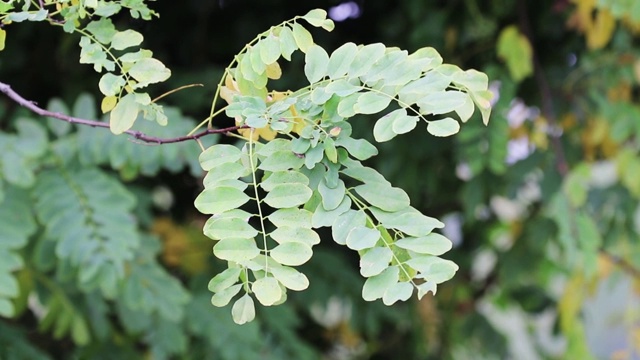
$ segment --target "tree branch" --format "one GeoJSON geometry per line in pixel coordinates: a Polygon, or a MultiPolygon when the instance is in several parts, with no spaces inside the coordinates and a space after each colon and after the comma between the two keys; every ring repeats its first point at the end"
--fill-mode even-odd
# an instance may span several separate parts
{"type": "MultiPolygon", "coordinates": [[[[39,115],[54,118],[74,124],[89,126],[93,127],[108,128],[110,127],[108,123],[79,118],[74,117],[59,113],[46,110],[39,107],[35,102],[27,100],[17,93],[7,84],[0,82],[0,92],[4,93],[11,99],[21,106],[39,115]]],[[[148,143],[163,144],[176,143],[191,140],[196,140],[202,137],[212,134],[225,134],[243,128],[247,128],[247,126],[235,126],[219,129],[207,129],[201,132],[195,134],[171,138],[162,138],[151,136],[135,130],[130,130],[123,132],[139,140],[148,143]]]]}

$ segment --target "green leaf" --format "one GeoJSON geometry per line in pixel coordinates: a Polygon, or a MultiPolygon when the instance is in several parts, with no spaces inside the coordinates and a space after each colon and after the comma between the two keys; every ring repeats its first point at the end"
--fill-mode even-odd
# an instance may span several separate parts
{"type": "Polygon", "coordinates": [[[207,214],[218,214],[238,207],[244,204],[250,199],[244,192],[233,187],[223,186],[218,186],[213,188],[206,188],[203,192],[199,194],[194,203],[196,208],[202,213],[207,214]]]}
{"type": "Polygon", "coordinates": [[[383,303],[388,306],[392,305],[398,301],[404,301],[408,300],[411,296],[413,292],[413,287],[411,283],[407,282],[398,282],[393,285],[386,290],[383,296],[383,303]]]}
{"type": "Polygon", "coordinates": [[[354,179],[364,182],[373,183],[373,182],[380,183],[386,186],[391,186],[391,184],[378,172],[374,169],[368,167],[360,166],[358,167],[352,167],[342,170],[342,173],[354,179]]]}
{"type": "Polygon", "coordinates": [[[312,213],[307,210],[303,209],[291,208],[286,208],[284,209],[280,209],[274,212],[268,216],[269,221],[277,227],[292,227],[312,229],[311,221],[312,213]]]}
{"type": "Polygon", "coordinates": [[[270,250],[270,254],[272,258],[282,265],[297,266],[305,263],[312,257],[312,250],[310,246],[301,242],[285,242],[270,250]]]}
{"type": "Polygon", "coordinates": [[[398,247],[416,252],[422,254],[436,255],[441,255],[452,249],[452,242],[442,235],[435,233],[431,233],[425,236],[417,238],[405,238],[398,240],[394,243],[398,247]]]}
{"type": "Polygon", "coordinates": [[[314,44],[312,36],[304,27],[297,23],[292,24],[293,36],[298,47],[301,51],[306,53],[309,48],[314,44]]]}
{"type": "Polygon", "coordinates": [[[399,276],[399,270],[397,266],[393,266],[385,269],[382,273],[368,278],[363,287],[362,296],[365,301],[373,301],[383,297],[385,292],[395,284],[398,282],[399,276]]]}
{"type": "Polygon", "coordinates": [[[407,264],[421,273],[418,277],[434,283],[439,284],[452,278],[460,267],[451,261],[432,256],[425,255],[425,256],[416,257],[411,259],[406,262],[407,264]]]}
{"type": "Polygon", "coordinates": [[[210,170],[205,177],[203,181],[205,188],[210,188],[221,185],[225,181],[232,180],[236,180],[241,177],[249,174],[249,170],[239,163],[235,162],[230,162],[218,165],[210,170]]]}
{"type": "Polygon", "coordinates": [[[2,28],[0,28],[0,51],[4,50],[6,42],[6,30],[2,28]]]}
{"type": "Polygon", "coordinates": [[[329,57],[326,51],[321,47],[317,45],[310,45],[306,51],[305,60],[305,64],[304,69],[305,75],[310,83],[313,84],[317,82],[327,75],[327,71],[328,67],[329,57]]]}
{"type": "Polygon", "coordinates": [[[313,103],[317,105],[323,105],[331,98],[332,94],[326,91],[325,88],[321,87],[317,87],[311,92],[311,96],[310,98],[313,103]]]}
{"type": "Polygon", "coordinates": [[[451,83],[451,78],[437,71],[430,71],[419,79],[409,83],[400,89],[398,93],[399,99],[404,102],[409,104],[413,104],[430,94],[443,92],[451,83]]]}
{"type": "Polygon", "coordinates": [[[324,152],[326,156],[327,160],[328,160],[333,163],[337,163],[338,158],[337,155],[337,149],[336,149],[334,141],[330,138],[326,138],[323,143],[324,152]]]}
{"type": "Polygon", "coordinates": [[[349,210],[344,212],[338,216],[332,226],[332,236],[335,242],[341,245],[346,245],[347,238],[352,229],[366,225],[366,215],[363,211],[349,210]]]}
{"type": "Polygon", "coordinates": [[[287,171],[277,171],[272,173],[264,180],[259,184],[266,192],[272,191],[274,187],[278,185],[289,184],[298,184],[309,185],[309,179],[303,174],[297,171],[285,170],[287,171]]]}
{"type": "Polygon", "coordinates": [[[393,228],[402,231],[409,235],[419,237],[429,235],[434,228],[440,228],[445,227],[443,223],[434,218],[428,217],[422,214],[413,208],[408,207],[398,212],[390,212],[382,211],[375,207],[371,207],[370,209],[374,216],[387,228],[393,228]]]}
{"type": "Polygon", "coordinates": [[[354,188],[355,191],[370,204],[383,210],[393,212],[407,208],[410,204],[410,200],[407,194],[401,189],[384,185],[380,183],[365,183],[354,188]]]}
{"type": "Polygon", "coordinates": [[[346,188],[344,182],[341,180],[338,181],[338,186],[334,188],[328,188],[325,178],[318,185],[318,191],[322,197],[322,205],[324,209],[328,211],[336,209],[342,202],[346,194],[346,188]]]}
{"type": "Polygon", "coordinates": [[[256,154],[262,157],[269,157],[277,152],[282,151],[291,151],[292,144],[290,140],[279,138],[270,141],[262,146],[257,148],[256,154]]]}
{"type": "Polygon", "coordinates": [[[459,116],[461,121],[465,122],[469,120],[473,114],[475,109],[474,104],[474,103],[471,97],[467,94],[464,104],[455,109],[455,111],[458,115],[459,116]]]}
{"type": "Polygon", "coordinates": [[[289,61],[291,60],[291,55],[294,51],[298,49],[298,46],[294,37],[293,33],[289,27],[285,26],[282,27],[279,35],[280,45],[280,50],[282,54],[283,58],[289,61]]]}
{"type": "Polygon", "coordinates": [[[385,55],[373,64],[368,72],[360,77],[362,81],[369,85],[373,85],[377,81],[383,79],[386,73],[393,70],[402,64],[407,60],[408,55],[407,51],[396,49],[398,48],[391,48],[386,50],[385,55]]]}
{"type": "Polygon", "coordinates": [[[349,233],[346,240],[346,244],[350,249],[358,251],[374,247],[378,241],[381,237],[381,236],[378,230],[369,228],[364,226],[359,226],[352,229],[349,233]]]}
{"type": "Polygon", "coordinates": [[[236,147],[236,146],[224,144],[217,144],[208,148],[199,155],[199,161],[204,171],[208,171],[223,164],[236,162],[241,158],[242,154],[241,150],[236,147]]]}
{"type": "Polygon", "coordinates": [[[272,277],[263,277],[255,281],[252,286],[252,290],[256,296],[260,303],[266,306],[271,306],[280,301],[284,294],[277,279],[272,277]]]}
{"type": "Polygon", "coordinates": [[[413,53],[408,56],[408,59],[415,61],[415,65],[421,69],[424,72],[428,71],[442,64],[443,60],[439,53],[434,48],[430,47],[424,47],[417,50],[413,53]]]}
{"type": "Polygon", "coordinates": [[[205,224],[204,230],[204,234],[210,238],[215,240],[219,239],[236,238],[252,238],[258,235],[258,231],[255,229],[243,219],[235,218],[220,218],[205,224]]]}
{"type": "Polygon", "coordinates": [[[235,268],[229,268],[218,274],[212,278],[208,284],[208,290],[212,292],[219,292],[230,287],[238,281],[240,274],[242,270],[239,266],[235,268]]]}
{"type": "Polygon", "coordinates": [[[253,300],[248,294],[246,294],[235,302],[232,308],[232,315],[234,322],[240,325],[244,324],[251,321],[255,318],[255,308],[253,300]]]}
{"type": "Polygon", "coordinates": [[[361,87],[351,84],[347,80],[343,79],[339,79],[339,80],[331,82],[330,84],[326,86],[325,91],[331,94],[335,94],[341,97],[345,97],[361,90],[361,87]]]}
{"type": "Polygon", "coordinates": [[[0,316],[7,317],[5,318],[10,318],[14,316],[15,314],[15,309],[11,301],[8,300],[4,298],[0,298],[0,316]]]}
{"type": "Polygon", "coordinates": [[[19,288],[18,283],[14,277],[9,273],[0,272],[0,297],[16,297],[19,292],[19,288]]]}
{"type": "Polygon", "coordinates": [[[312,148],[304,154],[304,160],[306,168],[311,169],[313,168],[323,159],[324,155],[324,147],[322,146],[317,146],[312,148]]]}
{"type": "Polygon", "coordinates": [[[414,129],[419,119],[417,116],[407,116],[403,117],[401,116],[395,118],[392,125],[392,131],[396,134],[400,135],[401,134],[407,133],[414,129]]]}
{"type": "Polygon", "coordinates": [[[421,300],[423,296],[430,292],[434,295],[436,294],[437,288],[437,284],[433,282],[429,281],[424,282],[424,283],[417,286],[418,292],[418,300],[421,300]]]}
{"type": "Polygon", "coordinates": [[[491,111],[491,101],[493,98],[493,93],[488,90],[484,91],[473,92],[469,95],[472,97],[473,101],[479,109],[481,113],[484,125],[488,124],[491,111]]]}
{"type": "Polygon", "coordinates": [[[452,81],[456,84],[464,87],[471,92],[478,91],[483,91],[488,89],[488,77],[485,73],[472,69],[457,73],[452,77],[452,81]]]}
{"type": "Polygon", "coordinates": [[[82,36],[80,40],[81,51],[80,58],[80,63],[87,64],[94,64],[94,71],[101,72],[103,68],[109,71],[115,71],[115,63],[112,61],[107,59],[107,55],[101,45],[92,41],[91,39],[86,36],[82,36]]]}
{"type": "Polygon", "coordinates": [[[117,135],[129,130],[133,125],[138,115],[141,106],[136,101],[135,93],[129,93],[120,99],[110,114],[110,126],[111,132],[117,135]]]}
{"type": "Polygon", "coordinates": [[[220,259],[240,263],[250,260],[256,257],[260,254],[260,250],[253,239],[236,239],[224,238],[217,242],[213,249],[214,255],[220,259]]]}
{"type": "Polygon", "coordinates": [[[348,152],[352,156],[359,160],[365,160],[370,158],[378,154],[377,148],[365,139],[355,139],[351,137],[341,137],[343,138],[338,138],[335,142],[336,145],[345,148],[348,152]]]}
{"type": "Polygon", "coordinates": [[[301,242],[306,244],[310,246],[316,245],[320,243],[320,238],[316,232],[308,228],[296,227],[282,226],[274,230],[270,235],[272,239],[279,243],[292,242],[301,242]]]}
{"type": "Polygon", "coordinates": [[[336,209],[328,211],[324,209],[321,203],[318,203],[312,216],[312,224],[314,228],[317,228],[325,226],[332,226],[336,221],[338,217],[350,209],[352,203],[349,197],[345,196],[342,202],[336,209]]]}
{"type": "Polygon", "coordinates": [[[126,30],[119,32],[115,33],[111,39],[111,47],[116,50],[123,50],[130,47],[137,46],[141,44],[143,40],[143,36],[139,32],[132,30],[126,30]]]}
{"type": "Polygon", "coordinates": [[[447,90],[447,91],[432,93],[422,98],[416,102],[420,109],[420,114],[431,114],[435,115],[449,113],[464,105],[467,100],[468,95],[463,92],[455,90],[447,90]]]}
{"type": "Polygon", "coordinates": [[[385,247],[374,247],[367,251],[361,256],[360,263],[360,272],[362,276],[367,277],[375,276],[379,274],[389,267],[389,263],[390,263],[393,257],[393,252],[389,248],[385,247]]]}
{"type": "Polygon", "coordinates": [[[113,24],[112,19],[102,18],[96,21],[92,21],[86,26],[86,30],[92,34],[99,42],[106,45],[110,43],[117,32],[113,24]]]}
{"type": "Polygon", "coordinates": [[[321,9],[313,9],[303,16],[301,17],[304,19],[312,25],[316,27],[318,27],[322,26],[325,19],[326,19],[327,13],[325,10],[321,9]]]}
{"type": "Polygon", "coordinates": [[[428,123],[427,130],[432,135],[440,137],[444,137],[449,136],[455,134],[459,131],[460,127],[459,123],[454,119],[448,117],[440,120],[431,121],[428,123]]]}
{"type": "Polygon", "coordinates": [[[411,117],[407,115],[406,109],[400,108],[402,109],[397,109],[385,115],[376,121],[373,131],[374,137],[377,142],[385,142],[391,140],[398,134],[393,130],[393,126],[396,121],[401,122],[410,122],[411,117]]]}
{"type": "Polygon", "coordinates": [[[358,53],[358,47],[353,43],[349,42],[344,44],[334,51],[331,55],[328,63],[328,67],[327,74],[329,78],[334,79],[342,77],[346,75],[349,70],[351,65],[355,58],[358,53]]]}
{"type": "Polygon", "coordinates": [[[303,204],[311,198],[312,192],[307,185],[299,183],[295,183],[293,184],[282,184],[274,186],[272,190],[267,195],[263,200],[270,206],[276,208],[286,208],[295,207],[303,204]]]}
{"type": "Polygon", "coordinates": [[[260,57],[265,66],[273,63],[277,61],[281,54],[280,47],[280,43],[277,37],[270,33],[268,36],[261,40],[261,45],[259,49],[260,57]]]}
{"type": "Polygon", "coordinates": [[[243,284],[237,284],[221,290],[221,291],[217,292],[212,296],[211,301],[211,305],[218,307],[222,307],[226,306],[235,295],[239,293],[243,286],[243,284]]]}
{"type": "Polygon", "coordinates": [[[357,113],[355,109],[359,98],[364,94],[362,93],[354,93],[341,99],[338,105],[337,111],[340,116],[344,118],[349,118],[353,116],[357,113]]]}
{"type": "Polygon", "coordinates": [[[295,269],[291,267],[285,266],[275,266],[270,268],[272,275],[283,285],[287,288],[296,291],[301,291],[306,289],[309,285],[309,281],[307,277],[303,274],[299,272],[295,269]]]}
{"type": "Polygon", "coordinates": [[[497,44],[497,55],[506,62],[511,77],[517,82],[519,82],[533,73],[533,53],[531,45],[525,35],[521,34],[515,25],[511,25],[504,28],[500,33],[497,44]]]}
{"type": "Polygon", "coordinates": [[[299,169],[304,163],[304,158],[300,157],[294,153],[290,150],[280,150],[282,151],[277,151],[270,155],[262,161],[258,167],[259,169],[269,171],[275,172],[280,171],[285,171],[291,169],[299,169]]]}
{"type": "Polygon", "coordinates": [[[101,77],[98,85],[102,94],[106,96],[114,96],[119,94],[122,88],[126,83],[123,76],[117,76],[111,73],[106,73],[101,77]]]}
{"type": "Polygon", "coordinates": [[[252,51],[250,49],[248,52],[241,56],[238,61],[238,66],[235,77],[238,84],[239,90],[244,94],[248,93],[240,86],[242,85],[240,82],[242,78],[248,81],[253,88],[254,86],[254,82],[257,77],[257,73],[254,69],[251,59],[251,55],[252,51]]]}
{"type": "Polygon", "coordinates": [[[392,99],[389,95],[373,92],[366,92],[359,97],[354,107],[355,113],[368,114],[374,114],[379,112],[383,110],[388,106],[392,99]]]}
{"type": "Polygon", "coordinates": [[[253,85],[258,88],[266,87],[267,77],[265,76],[261,77],[260,74],[266,73],[267,64],[265,64],[262,58],[262,53],[264,45],[262,42],[259,42],[249,49],[245,55],[249,60],[252,69],[253,85]]]}
{"type": "Polygon", "coordinates": [[[417,79],[423,74],[417,61],[408,60],[403,57],[403,61],[398,62],[388,68],[379,75],[384,82],[385,86],[401,86],[417,79]]]}
{"type": "Polygon", "coordinates": [[[360,47],[360,48],[356,56],[350,66],[349,72],[348,73],[350,78],[355,78],[363,75],[369,72],[373,64],[383,57],[385,53],[386,48],[384,44],[380,43],[375,43],[360,47]]]}
{"type": "Polygon", "coordinates": [[[136,87],[142,87],[152,83],[156,83],[165,81],[171,76],[171,72],[163,63],[156,59],[150,58],[143,58],[135,63],[129,70],[128,73],[140,83],[136,87]]]}
{"type": "Polygon", "coordinates": [[[331,19],[327,19],[325,20],[324,20],[321,26],[325,30],[330,32],[334,30],[335,26],[335,24],[331,19]]]}

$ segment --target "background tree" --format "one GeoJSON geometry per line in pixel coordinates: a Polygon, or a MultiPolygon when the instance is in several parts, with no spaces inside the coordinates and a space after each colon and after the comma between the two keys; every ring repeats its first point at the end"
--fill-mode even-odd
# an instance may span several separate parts
{"type": "MultiPolygon", "coordinates": [[[[133,28],[145,36],[143,46],[172,70],[172,77],[153,88],[158,93],[196,82],[205,87],[184,89],[164,98],[167,128],[140,121],[137,130],[162,138],[185,134],[209,114],[212,96],[225,68],[245,44],[271,26],[315,8],[325,8],[338,24],[332,33],[314,32],[315,41],[330,52],[348,41],[365,44],[378,42],[412,51],[432,45],[447,62],[488,73],[494,98],[492,121],[485,128],[477,112],[454,138],[433,138],[414,130],[401,140],[377,144],[379,155],[366,163],[409,194],[414,208],[444,220],[446,234],[455,244],[448,257],[461,267],[456,276],[439,288],[437,295],[390,306],[362,301],[357,255],[326,240],[319,244],[311,261],[300,268],[312,283],[306,291],[290,295],[285,305],[258,309],[256,321],[240,326],[233,324],[228,309],[212,308],[206,282],[227,265],[211,257],[211,241],[201,234],[205,219],[192,205],[201,190],[200,147],[194,142],[149,147],[105,130],[39,117],[4,97],[0,137],[3,202],[0,211],[0,309],[15,308],[15,314],[0,320],[0,358],[136,358],[149,353],[155,358],[316,358],[324,354],[333,358],[515,358],[637,358],[638,298],[634,293],[640,276],[639,215],[637,84],[640,76],[636,36],[640,22],[640,6],[630,2],[584,0],[566,1],[489,1],[315,2],[310,3],[194,0],[177,6],[169,2],[150,3],[160,17],[146,22],[124,13],[112,19],[118,29],[133,28]],[[116,283],[117,273],[93,273],[81,278],[60,259],[76,260],[106,243],[89,264],[121,264],[128,281],[116,283]],[[88,225],[86,240],[73,233],[62,250],[52,241],[78,220],[79,211],[88,225]],[[70,172],[52,171],[71,154],[77,154],[78,164],[70,172]],[[143,251],[131,251],[137,241],[143,251]]],[[[6,45],[0,56],[0,80],[24,97],[48,109],[86,119],[98,119],[100,107],[99,75],[91,65],[79,65],[79,38],[42,23],[9,25],[5,21],[6,45]]],[[[288,74],[276,83],[281,90],[305,85],[304,57],[295,57],[282,68],[288,74]]],[[[373,141],[374,117],[359,116],[352,122],[354,134],[373,141]]],[[[203,136],[204,145],[235,142],[234,137],[203,136]]],[[[233,118],[216,122],[219,128],[236,126],[233,118]]],[[[121,2],[135,8],[138,1],[121,2]]]]}

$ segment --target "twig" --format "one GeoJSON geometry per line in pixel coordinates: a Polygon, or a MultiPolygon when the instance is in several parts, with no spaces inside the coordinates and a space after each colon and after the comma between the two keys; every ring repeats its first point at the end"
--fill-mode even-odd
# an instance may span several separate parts
{"type": "MultiPolygon", "coordinates": [[[[34,102],[27,100],[17,93],[7,84],[0,82],[0,91],[18,104],[41,116],[54,118],[74,124],[89,126],[93,127],[108,128],[110,127],[108,123],[84,119],[70,116],[60,113],[49,111],[41,108],[34,102]]],[[[138,140],[148,143],[163,144],[176,143],[191,140],[196,140],[202,137],[212,134],[224,134],[244,128],[248,126],[234,126],[220,129],[207,129],[201,132],[195,134],[171,138],[162,138],[151,136],[135,130],[128,130],[124,132],[138,140]]]]}

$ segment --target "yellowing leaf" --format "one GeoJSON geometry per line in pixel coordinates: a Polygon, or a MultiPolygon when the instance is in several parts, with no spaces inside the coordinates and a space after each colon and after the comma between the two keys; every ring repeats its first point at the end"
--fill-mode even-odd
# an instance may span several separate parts
{"type": "Polygon", "coordinates": [[[586,36],[587,38],[587,46],[591,49],[600,49],[607,45],[612,36],[615,29],[615,20],[609,11],[604,9],[597,12],[591,26],[587,28],[586,36]]]}
{"type": "Polygon", "coordinates": [[[106,113],[110,111],[116,106],[117,102],[117,96],[108,96],[104,97],[101,103],[101,109],[102,113],[106,113]]]}
{"type": "Polygon", "coordinates": [[[4,29],[0,28],[0,51],[4,50],[5,46],[6,35],[6,31],[4,29]]]}
{"type": "Polygon", "coordinates": [[[532,59],[532,49],[528,40],[524,35],[520,33],[516,26],[512,25],[502,30],[498,39],[497,50],[497,55],[505,61],[511,76],[517,83],[532,74],[533,70],[532,59]]]}
{"type": "MultiPolygon", "coordinates": [[[[277,135],[277,132],[273,130],[267,125],[267,126],[260,128],[255,128],[239,129],[238,131],[244,138],[249,139],[251,138],[253,141],[257,141],[261,138],[268,141],[274,140],[277,135]]],[[[236,125],[240,125],[242,123],[240,118],[236,118],[236,125]]]]}
{"type": "Polygon", "coordinates": [[[588,49],[599,49],[607,45],[611,38],[615,29],[615,19],[609,10],[605,9],[596,9],[596,0],[572,0],[576,5],[576,10],[568,22],[568,26],[575,28],[585,33],[588,49]]]}
{"type": "Polygon", "coordinates": [[[282,70],[277,62],[275,62],[268,65],[267,64],[266,71],[267,77],[270,79],[276,80],[280,78],[282,74],[282,70]]]}

